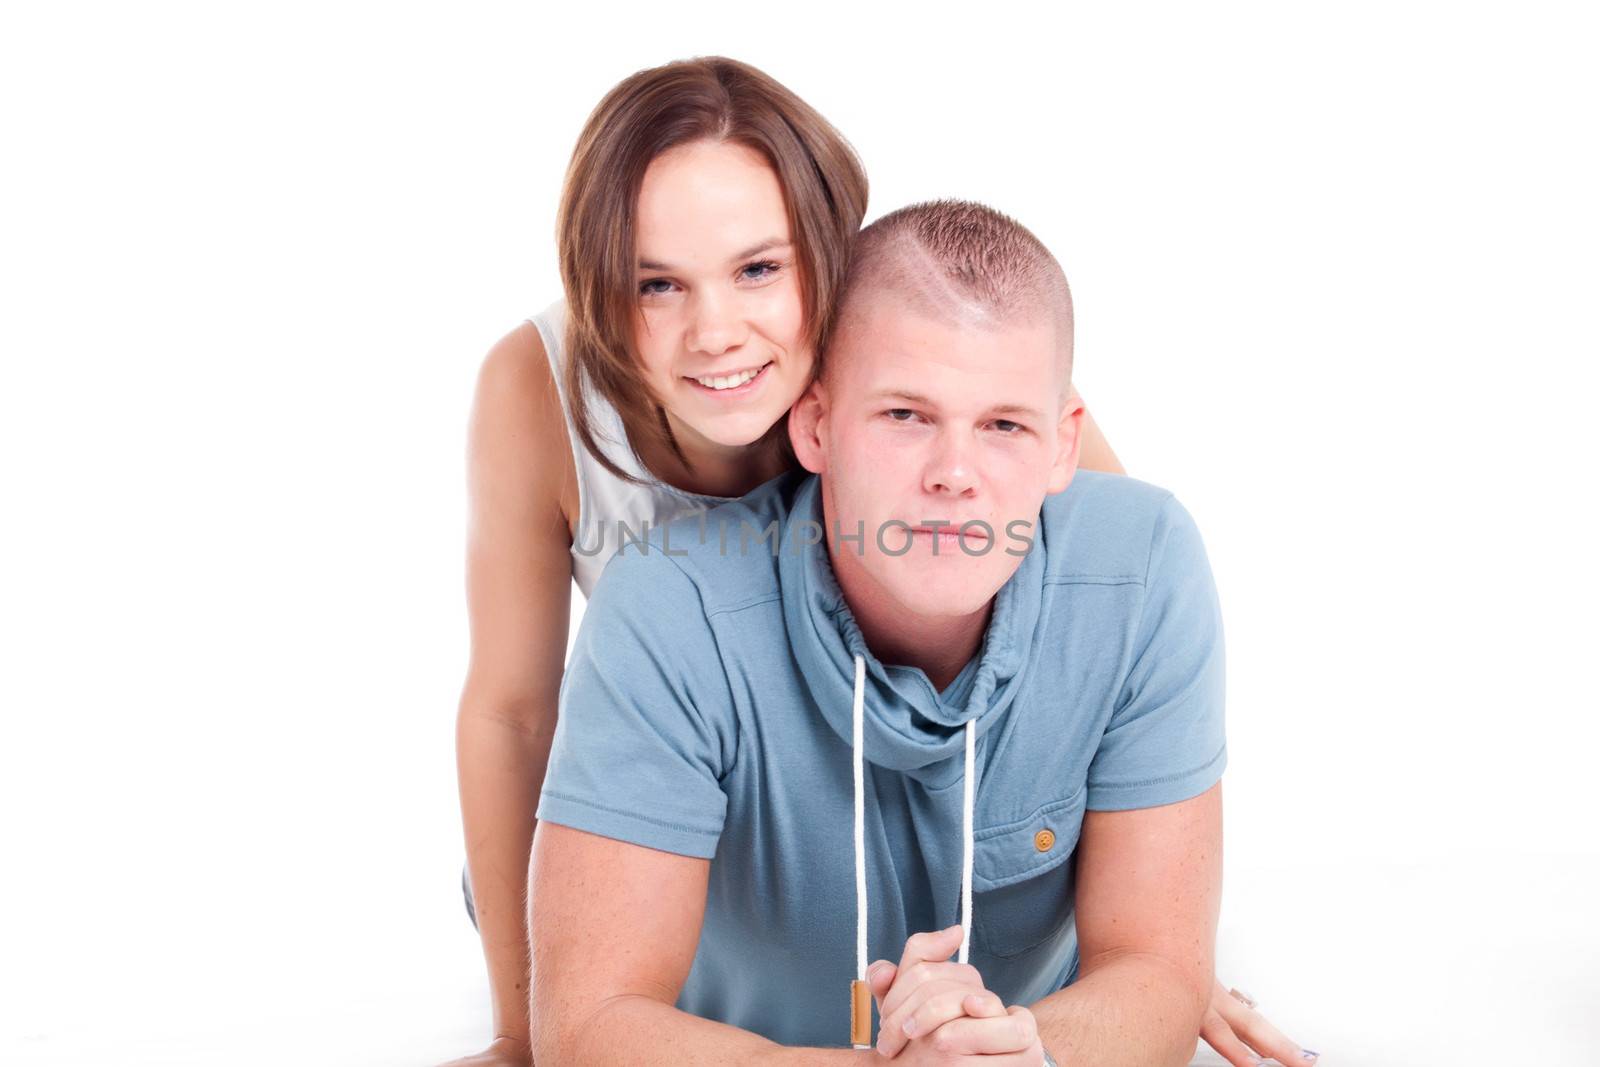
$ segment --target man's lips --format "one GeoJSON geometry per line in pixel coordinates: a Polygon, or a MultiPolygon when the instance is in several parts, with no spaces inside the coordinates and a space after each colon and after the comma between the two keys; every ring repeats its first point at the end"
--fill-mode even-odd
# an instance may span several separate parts
{"type": "Polygon", "coordinates": [[[943,538],[960,538],[986,544],[991,538],[985,534],[983,527],[976,524],[984,520],[968,520],[976,525],[964,531],[961,523],[942,524],[937,528],[924,525],[911,527],[911,532],[915,534],[937,535],[943,538]]]}

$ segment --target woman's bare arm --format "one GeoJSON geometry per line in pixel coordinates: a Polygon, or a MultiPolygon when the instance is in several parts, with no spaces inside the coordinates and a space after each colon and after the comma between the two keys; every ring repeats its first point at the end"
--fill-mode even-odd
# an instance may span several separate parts
{"type": "Polygon", "coordinates": [[[496,1036],[528,1046],[529,959],[525,903],[536,806],[549,758],[568,633],[571,590],[570,528],[562,501],[572,498],[574,471],[560,402],[537,328],[525,322],[490,349],[479,372],[469,431],[469,515],[467,581],[472,654],[457,714],[457,749],[459,788],[475,908],[491,985],[496,1036]]]}

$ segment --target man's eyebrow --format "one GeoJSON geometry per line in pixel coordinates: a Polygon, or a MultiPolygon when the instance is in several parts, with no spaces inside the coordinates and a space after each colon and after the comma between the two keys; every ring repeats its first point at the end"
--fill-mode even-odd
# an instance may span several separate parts
{"type": "Polygon", "coordinates": [[[883,389],[871,394],[867,397],[868,403],[891,399],[898,399],[913,403],[931,407],[937,407],[932,400],[920,394],[904,390],[891,388],[883,389]]]}
{"type": "Polygon", "coordinates": [[[1019,415],[1032,418],[1043,422],[1044,413],[1038,409],[1024,405],[1012,404],[1002,404],[989,409],[989,414],[1002,415],[1019,415]]]}
{"type": "MultiPolygon", "coordinates": [[[[928,397],[910,391],[899,389],[885,389],[868,395],[868,404],[884,400],[896,399],[923,406],[937,409],[938,405],[928,397]]],[[[1041,410],[1025,405],[1009,403],[996,405],[986,410],[987,415],[1024,415],[1042,421],[1045,415],[1041,410]]]]}
{"type": "MultiPolygon", "coordinates": [[[[779,237],[771,237],[758,242],[750,247],[735,254],[729,259],[730,263],[751,258],[777,248],[787,247],[790,243],[787,239],[779,237]]],[[[638,269],[648,271],[669,271],[674,269],[668,265],[655,261],[641,258],[638,263],[638,269]]]]}

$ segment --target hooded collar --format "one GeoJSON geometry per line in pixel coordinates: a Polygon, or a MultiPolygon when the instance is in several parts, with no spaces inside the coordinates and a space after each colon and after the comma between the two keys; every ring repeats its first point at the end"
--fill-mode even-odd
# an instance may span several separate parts
{"type": "Polygon", "coordinates": [[[809,533],[825,528],[819,477],[812,475],[799,485],[785,523],[779,555],[779,580],[790,645],[810,695],[833,731],[848,745],[853,735],[854,656],[861,654],[866,662],[864,743],[865,759],[878,767],[912,774],[935,787],[960,776],[962,755],[965,723],[975,719],[979,738],[1001,721],[1023,682],[1034,631],[1040,614],[1046,558],[1041,525],[1035,521],[1033,544],[1008,582],[998,591],[980,649],[941,695],[921,668],[880,662],[871,652],[842,593],[828,555],[826,538],[812,545],[801,535],[803,523],[815,522],[809,533]]]}

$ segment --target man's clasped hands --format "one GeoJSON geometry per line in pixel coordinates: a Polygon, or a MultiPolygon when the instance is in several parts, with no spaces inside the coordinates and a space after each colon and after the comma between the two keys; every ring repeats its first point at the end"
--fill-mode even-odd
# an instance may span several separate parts
{"type": "Polygon", "coordinates": [[[876,1053],[905,1067],[949,1067],[981,1061],[984,1067],[1041,1067],[1044,1053],[1033,1013],[1025,1006],[1006,1006],[996,994],[987,990],[976,967],[950,960],[963,938],[960,924],[944,930],[914,934],[908,939],[900,964],[880,960],[868,968],[868,985],[878,1006],[880,1022],[876,1053]]]}

